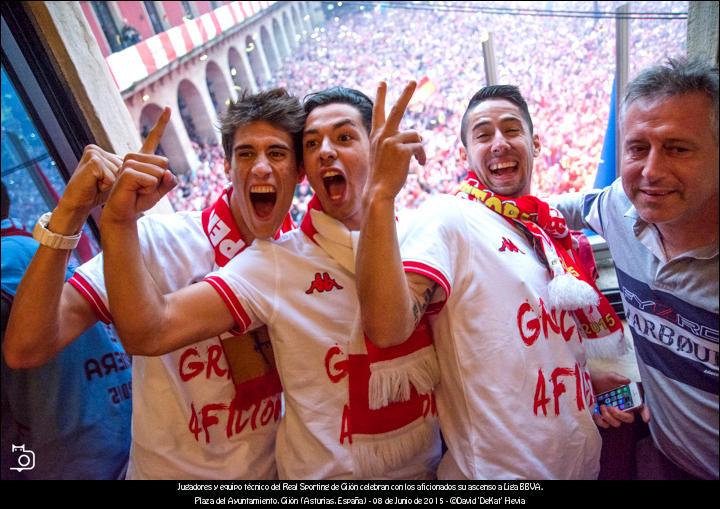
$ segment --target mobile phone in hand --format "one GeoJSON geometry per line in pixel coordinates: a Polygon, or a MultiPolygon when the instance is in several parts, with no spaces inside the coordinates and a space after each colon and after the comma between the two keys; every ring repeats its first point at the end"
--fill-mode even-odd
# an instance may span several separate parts
{"type": "Polygon", "coordinates": [[[630,384],[624,385],[603,393],[596,395],[596,403],[594,412],[600,414],[600,405],[612,406],[624,411],[628,411],[636,408],[642,405],[642,400],[637,382],[631,382],[630,384]]]}

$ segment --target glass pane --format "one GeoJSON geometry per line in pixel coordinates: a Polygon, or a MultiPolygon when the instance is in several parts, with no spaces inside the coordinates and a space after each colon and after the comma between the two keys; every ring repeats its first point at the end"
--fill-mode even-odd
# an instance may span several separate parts
{"type": "MultiPolygon", "coordinates": [[[[6,187],[10,198],[10,216],[16,226],[31,231],[39,216],[54,209],[66,186],[64,179],[16,91],[3,66],[1,75],[2,85],[2,180],[6,187]]],[[[99,252],[99,245],[86,223],[80,244],[73,254],[74,262],[88,259],[99,252]]]]}
{"type": "MultiPolygon", "coordinates": [[[[417,208],[429,195],[453,191],[466,174],[467,165],[460,157],[460,123],[470,97],[486,82],[482,42],[492,35],[498,82],[518,85],[525,97],[543,149],[534,162],[533,192],[541,197],[595,187],[600,169],[615,179],[614,136],[608,136],[615,70],[616,9],[622,2],[331,2],[309,3],[275,2],[271,12],[256,13],[257,26],[241,22],[206,43],[208,48],[227,43],[229,51],[205,54],[206,64],[175,66],[170,76],[163,70],[145,76],[139,74],[135,92],[130,92],[131,79],[122,89],[132,118],[141,118],[140,127],[151,126],[165,102],[177,107],[173,114],[180,119],[177,138],[171,144],[167,135],[163,147],[172,167],[178,169],[182,183],[168,196],[176,210],[201,208],[211,203],[226,181],[222,155],[207,128],[224,102],[255,82],[263,89],[282,85],[299,97],[337,84],[359,89],[374,98],[377,81],[384,78],[390,85],[389,105],[408,78],[419,83],[402,125],[421,132],[429,162],[423,167],[412,160],[407,183],[395,202],[399,208],[417,208]],[[275,68],[272,60],[286,49],[289,55],[275,68]],[[265,60],[273,71],[267,80],[265,60]],[[315,15],[306,17],[308,5],[315,15]],[[220,70],[210,76],[210,68],[220,70]]],[[[630,3],[630,78],[648,64],[686,53],[688,1],[630,3]]],[[[302,217],[312,191],[306,183],[298,187],[293,207],[294,218],[302,217]]],[[[190,13],[195,3],[145,2],[149,15],[153,5],[164,5],[169,13],[190,13]]],[[[176,51],[156,38],[160,66],[177,60],[176,51]]],[[[116,75],[127,76],[127,70],[117,63],[116,75]]]]}
{"type": "MultiPolygon", "coordinates": [[[[649,66],[662,62],[668,57],[679,58],[687,55],[687,19],[670,19],[654,18],[649,15],[646,19],[634,19],[630,21],[629,31],[630,37],[630,62],[629,79],[633,79],[640,71],[649,66]]],[[[642,11],[650,13],[657,13],[657,15],[687,13],[689,9],[688,2],[649,2],[643,5],[642,11]]],[[[631,10],[641,10],[636,8],[631,4],[631,10]]]]}
{"type": "MultiPolygon", "coordinates": [[[[466,172],[466,166],[459,158],[461,117],[470,98],[486,81],[481,41],[492,34],[499,83],[517,84],[526,99],[543,149],[534,162],[533,193],[544,196],[593,187],[607,129],[615,66],[615,2],[383,2],[372,7],[363,2],[322,2],[326,21],[315,29],[262,87],[284,86],[299,96],[338,84],[361,89],[373,98],[377,81],[384,78],[390,85],[390,93],[398,93],[406,79],[414,78],[419,84],[404,120],[404,127],[418,130],[426,141],[427,165],[421,166],[413,160],[405,187],[396,202],[400,208],[415,208],[430,194],[453,191],[466,172]]],[[[659,13],[687,13],[688,2],[631,2],[630,11],[648,14],[631,22],[631,62],[634,69],[659,61],[666,55],[676,56],[685,52],[686,19],[660,19],[659,13]]],[[[310,190],[299,188],[295,207],[301,212],[310,190]]]]}
{"type": "Polygon", "coordinates": [[[113,52],[119,51],[123,48],[122,39],[116,27],[111,13],[109,8],[105,2],[92,1],[91,4],[96,15],[105,34],[107,40],[110,45],[113,52]]]}
{"type": "Polygon", "coordinates": [[[162,23],[161,18],[153,1],[145,1],[144,4],[154,30],[156,34],[164,32],[163,24],[162,23]]]}

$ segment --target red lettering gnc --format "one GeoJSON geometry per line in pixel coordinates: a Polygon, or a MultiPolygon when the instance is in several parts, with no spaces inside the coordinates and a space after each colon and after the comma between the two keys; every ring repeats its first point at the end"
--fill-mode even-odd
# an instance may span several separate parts
{"type": "Polygon", "coordinates": [[[344,377],[348,375],[348,360],[346,359],[339,360],[333,364],[333,358],[339,355],[344,356],[342,349],[337,344],[328,350],[325,359],[325,366],[327,375],[333,383],[338,383],[344,377]]]}
{"type": "Polygon", "coordinates": [[[560,316],[560,322],[561,332],[563,339],[567,342],[571,339],[575,330],[575,326],[574,321],[571,317],[570,313],[562,309],[560,316]],[[566,326],[566,322],[570,322],[572,325],[569,327],[566,326]]]}
{"type": "Polygon", "coordinates": [[[540,330],[540,323],[530,304],[528,302],[524,302],[518,309],[517,317],[518,329],[522,339],[527,346],[532,346],[539,336],[540,330]],[[532,313],[531,318],[530,317],[524,325],[525,314],[532,313]]]}
{"type": "Polygon", "coordinates": [[[542,299],[539,300],[540,305],[542,320],[542,326],[543,334],[546,339],[549,337],[548,330],[548,323],[551,329],[556,333],[560,333],[560,328],[557,323],[556,316],[556,312],[553,308],[550,313],[547,310],[542,299]]]}

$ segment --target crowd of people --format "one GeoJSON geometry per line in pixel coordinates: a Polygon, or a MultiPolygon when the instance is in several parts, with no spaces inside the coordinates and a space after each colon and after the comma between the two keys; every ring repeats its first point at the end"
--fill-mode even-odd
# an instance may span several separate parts
{"type": "MultiPolygon", "coordinates": [[[[543,147],[532,179],[540,197],[591,188],[600,159],[608,121],[615,66],[615,19],[593,19],[590,4],[579,2],[564,6],[565,10],[588,10],[588,18],[522,16],[514,15],[386,8],[349,11],[327,21],[299,46],[296,51],[263,87],[283,86],[298,96],[336,84],[356,87],[372,97],[379,78],[395,84],[410,79],[419,80],[420,87],[405,119],[408,128],[418,129],[426,141],[427,163],[423,168],[414,161],[407,183],[396,201],[399,209],[418,207],[429,195],[453,191],[466,171],[458,157],[460,121],[467,96],[486,80],[480,40],[486,29],[492,28],[499,83],[516,83],[526,94],[543,147]]],[[[191,136],[199,165],[190,173],[178,175],[179,186],[168,195],[175,210],[195,210],[208,206],[226,184],[222,148],[191,136]]],[[[631,20],[630,75],[667,55],[679,55],[685,52],[686,20],[631,20]]],[[[303,215],[311,193],[308,183],[299,184],[291,212],[297,223],[303,215]]],[[[669,2],[661,6],[662,11],[686,11],[687,2],[669,2]]],[[[660,8],[644,2],[633,4],[633,12],[649,12],[660,8]]],[[[27,200],[15,200],[19,204],[29,204],[27,200]]]]}
{"type": "MultiPolygon", "coordinates": [[[[458,157],[460,120],[468,97],[486,80],[480,39],[485,31],[492,31],[499,83],[516,83],[527,95],[543,147],[534,176],[534,187],[543,196],[592,187],[602,150],[609,113],[615,63],[615,20],[592,18],[593,3],[572,2],[562,5],[563,10],[588,11],[588,18],[547,17],[386,8],[356,10],[329,20],[302,43],[264,87],[283,86],[301,97],[312,91],[337,84],[355,87],[373,96],[378,79],[399,84],[409,79],[424,81],[416,95],[424,98],[412,103],[406,119],[407,127],[419,130],[426,141],[427,163],[423,168],[413,162],[409,180],[397,201],[398,208],[416,208],[428,195],[452,191],[465,172],[458,157]]],[[[640,69],[663,57],[684,54],[686,21],[634,20],[630,22],[631,78],[640,69]]],[[[687,2],[662,3],[640,2],[632,4],[632,12],[687,11],[687,2]]],[[[294,210],[301,214],[308,199],[309,187],[298,187],[294,210]]],[[[615,8],[614,2],[602,2],[599,9],[607,11],[615,8]]]]}
{"type": "MultiPolygon", "coordinates": [[[[460,120],[467,98],[485,79],[481,39],[487,31],[492,32],[499,83],[514,83],[526,92],[543,147],[532,182],[540,197],[592,188],[600,159],[608,121],[615,68],[615,19],[592,17],[593,3],[574,2],[562,5],[565,11],[587,11],[587,17],[552,17],[443,10],[384,8],[357,8],[339,13],[314,31],[261,88],[283,86],[300,98],[313,91],[337,84],[355,87],[372,96],[379,79],[398,84],[412,78],[421,84],[406,116],[407,127],[421,131],[429,159],[423,168],[414,161],[406,186],[397,199],[397,209],[416,208],[431,194],[453,192],[466,171],[458,157],[460,120]]],[[[647,20],[630,21],[631,77],[651,62],[685,53],[686,20],[647,20]]],[[[206,206],[226,182],[219,147],[192,142],[200,164],[192,174],[180,176],[180,187],[169,196],[176,210],[194,210],[198,205],[206,206]]],[[[686,12],[687,2],[633,3],[632,12],[686,12]]],[[[303,215],[311,194],[308,184],[298,186],[291,214],[297,221],[303,215]]],[[[616,9],[615,2],[601,2],[601,11],[616,9]]],[[[507,7],[516,7],[515,3],[507,1],[507,7]]]]}
{"type": "MultiPolygon", "coordinates": [[[[592,187],[601,155],[609,112],[615,62],[615,20],[591,18],[592,3],[572,2],[562,6],[564,10],[588,10],[588,18],[543,17],[421,10],[411,11],[391,8],[355,10],[330,19],[301,44],[264,87],[283,86],[299,96],[339,83],[362,90],[372,97],[379,78],[396,84],[408,79],[425,80],[416,95],[425,98],[410,105],[405,122],[422,133],[429,162],[423,167],[414,162],[406,186],[397,201],[398,208],[416,208],[431,194],[453,191],[465,171],[458,158],[460,118],[472,91],[485,82],[480,37],[488,27],[492,29],[499,83],[516,83],[527,96],[543,146],[534,174],[534,188],[543,196],[592,187]]],[[[175,210],[195,210],[208,206],[228,181],[224,173],[222,148],[191,136],[198,163],[192,172],[178,175],[179,186],[168,195],[175,210]]],[[[686,21],[649,20],[630,21],[630,76],[666,55],[684,54],[686,21]]],[[[15,200],[18,218],[32,225],[42,207],[34,203],[40,199],[30,183],[26,186],[11,186],[11,194],[29,189],[15,200]]],[[[634,2],[632,12],[687,11],[687,2],[634,2]]],[[[311,196],[308,183],[299,184],[291,213],[298,223],[311,196]]],[[[45,171],[54,184],[59,179],[55,191],[62,193],[62,180],[56,171],[45,171]]],[[[599,9],[606,11],[616,8],[615,2],[599,2],[599,9]]]]}
{"type": "Polygon", "coordinates": [[[206,208],[220,193],[228,181],[224,171],[224,161],[223,148],[219,145],[214,145],[192,141],[192,147],[197,156],[198,164],[194,171],[190,173],[177,175],[178,186],[167,195],[175,211],[186,210],[201,210],[206,208]]]}

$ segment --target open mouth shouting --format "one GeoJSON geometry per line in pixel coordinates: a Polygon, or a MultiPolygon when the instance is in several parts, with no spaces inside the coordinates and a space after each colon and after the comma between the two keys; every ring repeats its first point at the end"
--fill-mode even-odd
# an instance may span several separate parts
{"type": "Polygon", "coordinates": [[[513,161],[508,161],[506,162],[497,163],[487,166],[491,174],[498,177],[509,176],[518,170],[518,163],[513,161]]]}
{"type": "Polygon", "coordinates": [[[327,195],[332,202],[338,202],[342,200],[345,194],[347,183],[344,175],[340,171],[334,170],[328,170],[322,175],[322,179],[327,195]]]}
{"type": "Polygon", "coordinates": [[[254,185],[250,187],[250,200],[257,216],[262,219],[270,217],[276,203],[277,195],[276,188],[271,185],[254,185]]]}

